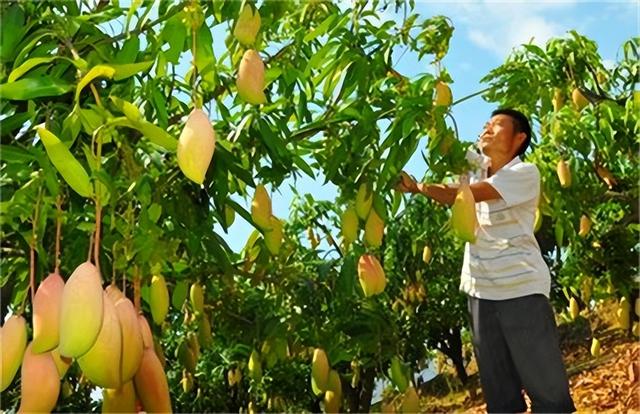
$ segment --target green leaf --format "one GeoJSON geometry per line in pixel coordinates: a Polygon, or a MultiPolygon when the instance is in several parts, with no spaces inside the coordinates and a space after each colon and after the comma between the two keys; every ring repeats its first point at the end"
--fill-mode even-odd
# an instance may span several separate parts
{"type": "Polygon", "coordinates": [[[330,29],[332,24],[335,20],[337,16],[336,14],[333,14],[328,17],[319,25],[312,31],[305,36],[303,40],[306,43],[311,41],[318,37],[323,35],[330,29]]]}
{"type": "Polygon", "coordinates": [[[187,35],[186,26],[181,22],[182,14],[181,12],[168,20],[161,32],[161,41],[169,44],[169,49],[164,52],[166,59],[173,64],[178,64],[180,55],[182,53],[187,35]]]}
{"type": "Polygon", "coordinates": [[[35,156],[27,150],[23,148],[14,145],[2,144],[0,147],[0,157],[4,162],[11,163],[27,163],[35,159],[35,156]]]}
{"type": "Polygon", "coordinates": [[[150,69],[154,62],[153,60],[149,61],[145,61],[136,63],[124,64],[120,64],[108,65],[115,70],[113,77],[114,80],[117,81],[130,77],[140,72],[145,72],[150,69]]]}
{"type": "Polygon", "coordinates": [[[58,96],[68,93],[73,89],[73,85],[65,82],[59,79],[48,76],[41,76],[32,78],[23,78],[14,82],[2,84],[0,86],[0,97],[4,99],[13,100],[26,100],[43,97],[58,96]]]}
{"type": "Polygon", "coordinates": [[[92,186],[88,175],[85,169],[71,153],[67,147],[52,133],[43,127],[38,127],[37,132],[45,147],[47,153],[54,166],[73,190],[84,197],[90,197],[92,194],[92,186]]]}
{"type": "Polygon", "coordinates": [[[10,6],[2,11],[1,25],[0,50],[0,60],[4,62],[11,60],[16,52],[16,47],[22,39],[26,29],[24,12],[17,1],[10,6]]]}
{"type": "Polygon", "coordinates": [[[86,87],[90,82],[99,77],[103,77],[112,78],[116,71],[113,67],[105,65],[97,65],[90,69],[88,73],[84,76],[78,84],[76,89],[75,98],[76,103],[78,102],[80,93],[84,87],[86,87]]]}
{"type": "Polygon", "coordinates": [[[135,62],[139,49],[139,39],[138,35],[134,34],[129,37],[124,43],[121,50],[117,52],[115,59],[115,64],[123,64],[135,62]]]}
{"type": "Polygon", "coordinates": [[[139,121],[141,122],[134,123],[134,127],[140,131],[153,143],[162,147],[170,151],[177,151],[177,140],[163,129],[153,124],[146,121],[139,121]]]}
{"type": "Polygon", "coordinates": [[[16,68],[10,73],[8,78],[8,82],[13,82],[29,71],[31,69],[37,66],[42,64],[49,63],[59,57],[37,57],[29,59],[21,65],[16,68]]]}
{"type": "Polygon", "coordinates": [[[196,65],[199,74],[204,82],[214,86],[215,83],[215,73],[214,69],[216,64],[213,48],[213,39],[210,30],[206,24],[203,24],[198,31],[196,38],[196,65]]]}

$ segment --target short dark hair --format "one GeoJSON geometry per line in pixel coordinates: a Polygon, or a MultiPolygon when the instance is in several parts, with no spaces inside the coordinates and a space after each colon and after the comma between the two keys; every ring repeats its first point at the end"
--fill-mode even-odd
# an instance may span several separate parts
{"type": "Polygon", "coordinates": [[[492,111],[491,117],[498,115],[507,115],[512,119],[514,127],[514,131],[517,133],[525,133],[526,137],[521,146],[517,151],[516,155],[522,156],[530,145],[531,137],[531,127],[528,119],[522,112],[509,108],[500,108],[492,111]]]}

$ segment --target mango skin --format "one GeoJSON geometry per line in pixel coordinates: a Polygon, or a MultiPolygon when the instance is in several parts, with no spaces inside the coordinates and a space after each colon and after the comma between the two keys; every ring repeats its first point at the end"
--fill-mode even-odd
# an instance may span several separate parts
{"type": "Polygon", "coordinates": [[[178,141],[177,152],[178,165],[186,177],[198,184],[203,184],[205,176],[210,164],[215,150],[216,140],[216,135],[208,115],[200,109],[194,109],[190,114],[181,133],[178,141]]]}
{"type": "Polygon", "coordinates": [[[1,367],[1,378],[0,391],[4,391],[11,383],[19,368],[23,360],[27,343],[27,334],[26,321],[23,316],[12,315],[0,329],[0,346],[2,366],[1,367]]]}
{"type": "Polygon", "coordinates": [[[32,344],[29,344],[24,354],[24,358],[21,371],[21,400],[18,413],[50,412],[55,408],[60,390],[60,380],[58,370],[50,352],[35,354],[32,350],[32,344]]]}
{"type": "Polygon", "coordinates": [[[369,214],[373,201],[373,194],[371,189],[369,185],[364,183],[359,186],[358,191],[356,195],[355,206],[355,210],[358,217],[363,220],[366,220],[369,214]]]}
{"type": "Polygon", "coordinates": [[[452,228],[455,235],[466,242],[475,243],[476,239],[477,217],[474,197],[468,184],[462,184],[458,190],[452,209],[452,216],[451,218],[452,228]]]}
{"type": "Polygon", "coordinates": [[[330,368],[328,358],[324,350],[320,348],[316,348],[314,351],[312,361],[312,369],[311,374],[312,386],[316,387],[318,391],[325,392],[327,389],[329,378],[330,368]]]}
{"type": "Polygon", "coordinates": [[[134,383],[136,392],[142,404],[144,411],[151,413],[171,413],[172,409],[167,379],[160,362],[153,348],[146,348],[143,353],[142,360],[138,371],[134,377],[134,383]]]}
{"type": "Polygon", "coordinates": [[[375,208],[371,208],[370,212],[365,225],[365,231],[364,236],[366,244],[372,248],[376,248],[381,246],[384,233],[384,227],[385,223],[380,217],[375,210],[375,208]]]}
{"type": "Polygon", "coordinates": [[[258,105],[266,103],[266,97],[264,93],[265,83],[265,69],[264,64],[260,56],[256,50],[248,49],[244,54],[240,63],[236,83],[238,94],[242,100],[253,105],[258,105]]]}
{"type": "Polygon", "coordinates": [[[350,244],[357,239],[358,231],[358,217],[354,207],[349,207],[344,212],[341,217],[341,231],[343,239],[346,244],[350,244]]]}
{"type": "Polygon", "coordinates": [[[103,389],[103,394],[102,413],[133,413],[137,412],[136,407],[136,395],[133,383],[133,381],[127,381],[118,389],[103,389]]]}
{"type": "Polygon", "coordinates": [[[254,45],[256,37],[261,25],[261,18],[257,8],[255,11],[249,4],[245,5],[240,14],[236,23],[233,34],[236,39],[243,45],[254,45]]]}
{"type": "Polygon", "coordinates": [[[144,344],[139,320],[133,304],[129,299],[123,296],[115,302],[115,306],[120,324],[122,335],[121,368],[122,366],[121,377],[121,381],[123,384],[131,380],[137,371],[141,361],[144,344]]]}
{"type": "Polygon", "coordinates": [[[272,205],[271,200],[263,184],[258,184],[256,188],[253,199],[252,198],[251,213],[252,219],[259,228],[264,231],[269,230],[271,227],[272,205]]]}
{"type": "Polygon", "coordinates": [[[377,258],[375,256],[365,254],[360,257],[358,264],[358,275],[361,286],[366,297],[369,297],[383,292],[386,286],[386,277],[383,269],[377,258]]]}
{"type": "Polygon", "coordinates": [[[342,399],[342,390],[340,377],[337,371],[332,369],[329,374],[329,377],[327,387],[324,398],[325,412],[328,413],[339,413],[340,411],[342,399]]]}
{"type": "Polygon", "coordinates": [[[45,278],[40,284],[34,297],[33,308],[33,334],[32,347],[34,353],[40,353],[52,350],[58,346],[61,303],[64,289],[64,281],[60,275],[56,273],[52,273],[45,278]]]}
{"type": "Polygon", "coordinates": [[[169,309],[169,300],[170,302],[169,294],[165,280],[162,275],[153,275],[150,287],[150,307],[153,321],[160,326],[165,319],[169,309]]]}

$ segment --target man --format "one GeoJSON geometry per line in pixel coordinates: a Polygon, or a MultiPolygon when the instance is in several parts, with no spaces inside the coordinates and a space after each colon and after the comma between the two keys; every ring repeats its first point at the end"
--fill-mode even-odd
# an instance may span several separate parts
{"type": "MultiPolygon", "coordinates": [[[[475,243],[466,243],[461,278],[460,289],[468,295],[473,344],[488,412],[524,412],[527,408],[522,392],[523,387],[531,399],[533,412],[574,412],[575,408],[569,392],[568,381],[561,354],[553,312],[548,299],[550,288],[550,275],[533,233],[535,210],[539,199],[540,179],[537,166],[520,160],[530,143],[531,131],[528,119],[520,112],[510,109],[499,109],[494,112],[480,135],[479,147],[483,154],[486,168],[481,168],[478,175],[472,176],[470,187],[475,199],[478,224],[475,243]]],[[[424,184],[405,180],[398,185],[397,190],[412,193],[419,193],[446,205],[453,205],[457,189],[444,185],[424,184]]]]}

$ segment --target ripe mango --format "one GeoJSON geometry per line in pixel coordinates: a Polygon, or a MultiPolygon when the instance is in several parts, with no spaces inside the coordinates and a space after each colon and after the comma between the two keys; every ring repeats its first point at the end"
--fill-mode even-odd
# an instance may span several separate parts
{"type": "Polygon", "coordinates": [[[329,373],[327,388],[324,398],[324,407],[326,413],[339,413],[340,411],[342,400],[342,391],[341,380],[339,375],[337,371],[332,369],[329,373]]]}
{"type": "Polygon", "coordinates": [[[434,106],[450,106],[452,103],[452,95],[451,91],[449,87],[446,83],[442,81],[438,81],[435,86],[435,95],[434,106]]]}
{"type": "Polygon", "coordinates": [[[571,186],[572,180],[571,172],[569,166],[566,161],[560,160],[557,164],[556,168],[557,174],[562,188],[567,188],[571,186]]]}
{"type": "Polygon", "coordinates": [[[586,106],[590,103],[587,99],[581,92],[578,88],[574,88],[572,92],[572,100],[577,110],[580,111],[586,106]]]}
{"type": "Polygon", "coordinates": [[[599,340],[597,338],[593,338],[592,341],[592,343],[590,349],[592,356],[596,358],[600,356],[601,350],[601,348],[599,340]]]}
{"type": "Polygon", "coordinates": [[[476,237],[477,220],[475,202],[472,191],[467,183],[462,183],[459,188],[452,208],[452,215],[451,219],[452,229],[456,236],[463,240],[471,243],[475,243],[476,237]]]}
{"type": "Polygon", "coordinates": [[[275,256],[279,253],[282,244],[283,238],[283,225],[281,221],[277,218],[275,216],[271,216],[270,221],[270,230],[265,230],[264,237],[266,246],[270,253],[275,256]]]}
{"type": "Polygon", "coordinates": [[[355,206],[355,210],[358,217],[363,220],[366,220],[369,214],[372,205],[373,199],[373,193],[370,185],[363,182],[359,187],[358,191],[356,195],[355,206]]]}
{"type": "Polygon", "coordinates": [[[216,135],[208,116],[205,112],[200,109],[194,109],[190,114],[187,120],[179,138],[177,148],[177,153],[178,165],[186,177],[198,184],[202,184],[212,159],[215,149],[216,139],[216,135]]]}
{"type": "Polygon", "coordinates": [[[312,368],[311,372],[312,380],[312,385],[316,384],[315,385],[320,393],[326,391],[328,386],[330,367],[328,358],[324,350],[320,348],[315,348],[312,359],[312,368]]]}
{"type": "Polygon", "coordinates": [[[616,184],[617,186],[617,182],[615,178],[611,172],[605,167],[597,163],[596,168],[596,172],[599,177],[606,183],[609,189],[612,189],[616,184]]]}
{"type": "Polygon", "coordinates": [[[636,316],[640,317],[640,298],[636,298],[635,303],[635,310],[636,316]]]}
{"type": "Polygon", "coordinates": [[[579,231],[579,236],[584,238],[589,233],[591,226],[591,221],[589,217],[585,215],[582,215],[580,220],[579,231]]]}
{"type": "Polygon", "coordinates": [[[386,277],[383,269],[378,260],[375,256],[365,254],[360,257],[358,264],[358,274],[359,280],[366,297],[369,297],[383,292],[386,285],[386,277]]]}
{"type": "Polygon", "coordinates": [[[244,54],[240,63],[236,81],[236,84],[240,98],[249,104],[256,105],[262,104],[266,102],[266,97],[264,93],[265,83],[265,69],[264,64],[260,56],[256,50],[248,49],[244,54]]]}
{"type": "Polygon", "coordinates": [[[254,349],[251,354],[249,360],[248,364],[249,376],[256,381],[260,381],[262,377],[262,364],[260,356],[258,352],[254,349]]]}
{"type": "Polygon", "coordinates": [[[236,23],[233,34],[236,39],[242,44],[248,46],[253,45],[261,24],[261,20],[259,12],[247,3],[243,8],[236,23]]]}
{"type": "Polygon", "coordinates": [[[429,245],[427,245],[423,248],[423,252],[422,256],[423,262],[428,264],[430,261],[432,257],[432,251],[429,245]]]}
{"type": "Polygon", "coordinates": [[[165,319],[169,309],[169,295],[166,283],[164,277],[161,275],[154,275],[151,282],[149,295],[151,312],[153,320],[157,325],[161,325],[164,320],[165,319]]]}
{"type": "Polygon", "coordinates": [[[40,353],[52,350],[58,346],[59,337],[60,312],[63,290],[64,292],[64,281],[60,275],[56,273],[52,273],[45,278],[40,284],[34,297],[33,308],[33,334],[32,347],[34,353],[40,353]]]}
{"type": "Polygon", "coordinates": [[[66,283],[64,288],[60,313],[59,348],[60,355],[65,357],[76,358],[85,354],[94,344],[102,327],[104,307],[103,301],[105,296],[102,287],[102,278],[96,267],[91,262],[84,262],[76,268],[66,283]]]}
{"type": "Polygon", "coordinates": [[[85,376],[96,385],[105,388],[119,388],[121,385],[121,369],[120,364],[122,353],[122,334],[117,311],[115,305],[105,292],[103,300],[103,321],[101,329],[96,340],[88,352],[87,352],[77,359],[79,365],[85,376]]]}
{"type": "Polygon", "coordinates": [[[26,348],[22,365],[21,374],[21,397],[18,413],[50,412],[55,408],[58,398],[60,390],[60,379],[58,370],[50,352],[46,352],[37,354],[33,352],[31,343],[26,348]]]}
{"type": "Polygon", "coordinates": [[[124,383],[131,381],[138,369],[140,364],[144,347],[144,342],[141,328],[141,324],[132,302],[123,296],[115,302],[115,306],[122,333],[121,376],[121,382],[124,383]]]}
{"type": "Polygon", "coordinates": [[[197,315],[204,313],[204,294],[202,286],[198,282],[191,284],[190,293],[190,299],[192,307],[194,311],[197,315]]]}
{"type": "Polygon", "coordinates": [[[570,298],[569,308],[569,312],[572,320],[575,320],[579,315],[580,310],[579,307],[577,300],[573,297],[570,298]]]}
{"type": "Polygon", "coordinates": [[[358,217],[354,208],[349,206],[344,212],[341,217],[341,232],[344,242],[348,245],[355,241],[357,239],[358,229],[358,217]]]}
{"type": "Polygon", "coordinates": [[[22,362],[27,344],[27,334],[26,321],[23,316],[12,315],[4,324],[0,329],[0,333],[1,371],[2,375],[1,378],[0,391],[4,391],[11,383],[19,367],[22,362]]]}
{"type": "Polygon", "coordinates": [[[405,392],[402,400],[400,412],[405,413],[411,413],[413,414],[421,412],[420,409],[420,403],[418,395],[414,387],[410,385],[405,392]]]}
{"type": "Polygon", "coordinates": [[[149,413],[171,413],[172,409],[167,380],[161,364],[153,348],[146,348],[143,353],[142,360],[139,369],[134,378],[135,390],[144,410],[149,413]]]}
{"type": "Polygon", "coordinates": [[[138,313],[137,317],[139,325],[144,349],[153,348],[153,337],[152,332],[148,323],[148,322],[144,316],[138,313]]]}
{"type": "Polygon", "coordinates": [[[103,397],[102,409],[102,413],[136,413],[136,395],[132,379],[126,382],[118,389],[109,389],[105,388],[102,393],[103,397]]]}
{"type": "Polygon", "coordinates": [[[271,224],[272,208],[271,200],[263,184],[259,184],[256,188],[252,202],[251,211],[252,219],[259,229],[266,230],[270,229],[271,224]]]}
{"type": "Polygon", "coordinates": [[[72,362],[72,359],[64,357],[61,357],[59,353],[58,348],[54,348],[53,350],[49,351],[53,359],[58,371],[61,380],[65,375],[72,362]]]}
{"type": "Polygon", "coordinates": [[[365,229],[364,238],[367,245],[373,248],[376,248],[381,246],[384,233],[384,227],[385,223],[380,217],[375,210],[375,208],[371,208],[370,212],[365,225],[365,229]]]}

